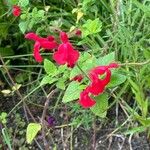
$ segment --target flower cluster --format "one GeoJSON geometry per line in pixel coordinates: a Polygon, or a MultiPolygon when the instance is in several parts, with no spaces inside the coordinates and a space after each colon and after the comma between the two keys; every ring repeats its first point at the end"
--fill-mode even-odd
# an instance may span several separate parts
{"type": "Polygon", "coordinates": [[[112,63],[107,66],[100,66],[96,67],[91,70],[90,69],[89,76],[91,82],[90,83],[83,92],[81,92],[79,101],[80,105],[84,107],[84,108],[88,108],[94,106],[96,102],[97,101],[93,100],[90,96],[91,94],[95,96],[100,95],[98,94],[104,93],[102,92],[106,89],[105,88],[110,81],[111,77],[111,71],[110,69],[114,68],[118,68],[119,66],[119,65],[115,63],[112,63]]]}
{"type": "Polygon", "coordinates": [[[51,50],[57,48],[58,45],[53,36],[48,36],[47,38],[43,38],[34,33],[31,32],[27,34],[26,33],[25,38],[28,39],[32,40],[35,42],[34,46],[34,50],[33,51],[34,57],[37,62],[42,62],[43,60],[42,56],[40,54],[40,48],[47,49],[47,50],[51,50]]]}
{"type": "MultiPolygon", "coordinates": [[[[32,32],[28,33],[25,36],[26,39],[32,40],[35,42],[33,51],[35,59],[38,62],[42,62],[43,60],[42,56],[40,54],[40,49],[50,50],[57,49],[53,54],[53,58],[56,62],[57,64],[62,65],[67,64],[67,66],[71,68],[75,65],[79,58],[79,54],[80,55],[78,51],[74,49],[70,41],[69,40],[67,33],[63,32],[60,32],[60,39],[61,43],[59,45],[58,43],[53,36],[48,36],[45,38],[41,37],[36,34],[32,32]]],[[[116,63],[112,63],[107,66],[99,66],[94,68],[89,71],[88,76],[90,80],[90,84],[80,93],[79,104],[85,108],[88,108],[94,106],[96,102],[95,100],[90,97],[92,96],[96,96],[104,92],[104,91],[106,87],[110,81],[111,77],[111,69],[116,68],[117,68],[120,66],[116,63]]],[[[84,75],[80,74],[76,76],[72,79],[73,80],[79,82],[81,82],[83,78],[83,76],[84,75]]]]}
{"type": "Polygon", "coordinates": [[[21,12],[21,10],[20,6],[14,5],[12,9],[12,14],[16,17],[20,16],[21,12]]]}
{"type": "Polygon", "coordinates": [[[53,36],[49,36],[46,38],[40,37],[36,34],[31,32],[27,34],[26,33],[25,38],[35,41],[34,48],[34,57],[37,62],[42,62],[43,60],[42,56],[40,54],[40,48],[46,49],[49,50],[56,49],[58,46],[58,50],[53,54],[53,59],[60,65],[68,64],[66,65],[69,67],[73,67],[77,61],[79,57],[79,52],[73,48],[72,44],[69,42],[68,35],[64,32],[60,32],[60,39],[62,43],[60,44],[58,44],[53,36]]]}
{"type": "Polygon", "coordinates": [[[75,67],[74,66],[77,61],[79,57],[79,53],[76,49],[75,51],[71,43],[69,42],[67,34],[64,32],[60,32],[60,37],[62,44],[59,45],[58,49],[59,50],[55,52],[53,56],[53,58],[58,64],[63,65],[67,63],[67,66],[73,68],[71,67],[75,67]]]}

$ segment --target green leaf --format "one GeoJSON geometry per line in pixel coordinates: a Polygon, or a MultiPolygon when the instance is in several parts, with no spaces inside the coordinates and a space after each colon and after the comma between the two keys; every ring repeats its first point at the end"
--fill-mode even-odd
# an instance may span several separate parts
{"type": "Polygon", "coordinates": [[[53,78],[49,76],[45,76],[42,80],[40,84],[40,86],[47,84],[51,84],[56,81],[57,81],[57,78],[53,78]]]}
{"type": "MultiPolygon", "coordinates": [[[[82,54],[80,58],[78,63],[81,69],[85,72],[87,72],[94,67],[96,67],[96,62],[97,60],[93,54],[93,56],[88,53],[84,53],[86,54],[82,54]]],[[[75,66],[71,71],[70,75],[70,79],[71,79],[77,75],[82,74],[84,73],[77,67],[79,66],[75,66]]]]}
{"type": "Polygon", "coordinates": [[[39,18],[43,18],[44,16],[45,11],[43,10],[39,10],[38,12],[38,16],[39,18]]]}
{"type": "Polygon", "coordinates": [[[16,75],[15,79],[17,83],[22,83],[27,80],[29,76],[28,75],[27,73],[20,73],[16,75]]]}
{"type": "Polygon", "coordinates": [[[60,89],[65,90],[65,80],[61,79],[63,80],[59,79],[61,80],[58,80],[57,84],[56,82],[56,87],[60,89]]]}
{"type": "Polygon", "coordinates": [[[76,82],[77,81],[72,81],[69,85],[66,90],[62,101],[65,103],[78,99],[80,95],[80,93],[82,90],[81,86],[82,88],[82,84],[80,87],[80,83],[76,82]]]}
{"type": "Polygon", "coordinates": [[[139,126],[141,127],[136,127],[128,130],[123,133],[126,135],[128,135],[136,133],[144,132],[145,131],[147,127],[143,126],[139,126]]]}
{"type": "Polygon", "coordinates": [[[0,52],[1,56],[9,56],[14,55],[14,52],[11,47],[0,47],[0,52]]]}
{"type": "Polygon", "coordinates": [[[115,61],[115,52],[111,52],[113,53],[110,53],[103,57],[98,58],[97,61],[97,65],[107,65],[112,62],[115,61]]]}
{"type": "Polygon", "coordinates": [[[27,143],[31,144],[33,140],[37,134],[41,129],[41,125],[38,123],[30,123],[27,127],[26,137],[27,143]]]}
{"type": "Polygon", "coordinates": [[[77,75],[81,74],[82,73],[80,69],[76,66],[71,70],[70,75],[70,80],[76,76],[77,75]]]}
{"type": "Polygon", "coordinates": [[[23,21],[19,23],[19,27],[22,33],[24,34],[27,29],[27,22],[24,21],[23,23],[23,21]]]}
{"type": "Polygon", "coordinates": [[[50,75],[51,73],[51,75],[55,73],[56,73],[57,69],[55,65],[49,60],[48,59],[44,59],[44,68],[47,74],[50,75]]]}
{"type": "Polygon", "coordinates": [[[98,116],[102,118],[105,118],[107,113],[108,105],[108,94],[104,93],[105,94],[102,94],[94,98],[96,100],[96,104],[92,107],[90,108],[93,113],[98,116]]]}
{"type": "Polygon", "coordinates": [[[113,73],[111,77],[111,81],[110,82],[107,86],[108,87],[114,87],[119,85],[123,83],[124,81],[125,83],[126,77],[126,76],[121,74],[115,73],[113,73]]]}
{"type": "Polygon", "coordinates": [[[29,5],[29,0],[19,0],[19,5],[22,7],[27,7],[25,6],[29,5]]]}
{"type": "Polygon", "coordinates": [[[150,10],[148,5],[145,5],[141,3],[136,0],[133,0],[133,3],[140,9],[149,16],[150,16],[150,10]]]}
{"type": "Polygon", "coordinates": [[[150,59],[150,49],[145,49],[144,52],[144,56],[146,59],[150,59]]]}
{"type": "Polygon", "coordinates": [[[83,37],[88,37],[86,36],[91,35],[97,33],[101,31],[102,23],[99,19],[100,18],[98,18],[94,20],[90,20],[90,19],[86,21],[86,22],[82,27],[82,33],[83,37]]]}

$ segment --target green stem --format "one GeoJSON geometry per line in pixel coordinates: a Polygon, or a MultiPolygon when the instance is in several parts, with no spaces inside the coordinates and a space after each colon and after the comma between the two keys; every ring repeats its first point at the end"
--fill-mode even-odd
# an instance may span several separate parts
{"type": "Polygon", "coordinates": [[[150,63],[150,59],[144,62],[136,63],[127,63],[119,64],[120,66],[133,65],[138,66],[145,65],[150,63]]]}
{"type": "Polygon", "coordinates": [[[87,75],[79,65],[80,64],[76,64],[76,65],[85,76],[90,80],[89,76],[87,75]]]}

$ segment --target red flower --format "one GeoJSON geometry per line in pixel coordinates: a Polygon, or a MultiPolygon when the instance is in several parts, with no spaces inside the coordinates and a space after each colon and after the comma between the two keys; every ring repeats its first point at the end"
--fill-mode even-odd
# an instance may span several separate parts
{"type": "Polygon", "coordinates": [[[40,48],[43,48],[49,50],[53,49],[57,47],[57,43],[54,38],[53,36],[49,36],[46,38],[39,37],[37,34],[31,32],[27,34],[26,33],[25,38],[35,41],[34,48],[34,56],[36,61],[38,62],[42,62],[43,60],[43,59],[40,54],[40,48]]]}
{"type": "Polygon", "coordinates": [[[84,91],[80,93],[80,97],[79,102],[80,105],[85,108],[89,108],[95,105],[96,101],[91,98],[90,99],[89,92],[89,88],[87,87],[84,91]]]}
{"type": "Polygon", "coordinates": [[[13,15],[17,17],[20,16],[21,12],[21,10],[20,6],[14,5],[12,11],[13,15]]]}
{"type": "Polygon", "coordinates": [[[116,63],[112,63],[107,66],[99,66],[94,68],[89,72],[89,76],[91,81],[90,85],[88,86],[87,87],[82,93],[81,91],[79,102],[84,108],[92,107],[96,102],[92,99],[90,98],[89,94],[92,94],[96,96],[104,92],[106,86],[110,81],[111,77],[111,73],[110,69],[114,68],[118,68],[120,66],[116,63]],[[99,75],[103,76],[103,78],[99,78],[99,75]]]}
{"type": "Polygon", "coordinates": [[[81,82],[83,78],[83,76],[81,74],[76,76],[72,79],[70,80],[81,82]]]}
{"type": "Polygon", "coordinates": [[[67,34],[64,32],[60,32],[60,38],[62,42],[63,43],[59,45],[58,50],[54,53],[53,58],[58,64],[63,65],[67,63],[68,67],[73,67],[77,61],[79,57],[79,52],[73,49],[73,47],[71,43],[69,42],[67,34]]]}
{"type": "Polygon", "coordinates": [[[77,36],[81,36],[82,33],[80,29],[77,29],[75,33],[77,36]]]}
{"type": "Polygon", "coordinates": [[[97,74],[97,75],[93,73],[92,77],[92,81],[90,85],[89,86],[89,92],[94,95],[98,95],[102,93],[103,93],[104,90],[106,86],[110,81],[111,75],[111,71],[110,70],[106,70],[103,74],[103,76],[106,72],[105,78],[104,76],[104,79],[99,79],[98,75],[100,74],[97,74]],[[94,74],[94,78],[93,76],[94,74]]]}
{"type": "Polygon", "coordinates": [[[119,68],[119,64],[115,63],[110,63],[109,66],[109,68],[119,68]]]}

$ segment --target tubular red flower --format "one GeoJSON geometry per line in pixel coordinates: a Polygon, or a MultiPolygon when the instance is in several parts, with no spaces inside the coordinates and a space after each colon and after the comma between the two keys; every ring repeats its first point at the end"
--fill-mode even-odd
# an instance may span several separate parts
{"type": "Polygon", "coordinates": [[[103,92],[105,88],[105,87],[102,80],[98,79],[92,82],[91,83],[89,86],[89,92],[94,95],[98,95],[102,93],[103,93],[103,92]]]}
{"type": "Polygon", "coordinates": [[[58,49],[59,50],[55,52],[53,56],[53,58],[58,64],[63,65],[67,63],[68,68],[69,67],[73,67],[78,59],[79,57],[79,52],[73,49],[73,47],[71,43],[69,42],[67,34],[65,32],[61,32],[60,35],[61,40],[63,43],[59,45],[58,49]]]}
{"type": "Polygon", "coordinates": [[[96,67],[91,70],[90,69],[89,75],[91,82],[83,92],[81,92],[79,102],[84,108],[88,108],[93,106],[96,102],[92,99],[90,98],[89,94],[92,94],[96,96],[102,93],[105,89],[106,85],[110,82],[111,76],[111,70],[109,69],[117,68],[120,66],[116,63],[112,63],[107,66],[100,66],[96,67]],[[99,75],[102,75],[103,77],[101,80],[99,77],[99,75]]]}
{"type": "Polygon", "coordinates": [[[39,37],[38,35],[32,32],[28,33],[25,35],[25,38],[30,40],[37,41],[38,41],[39,37]]]}
{"type": "Polygon", "coordinates": [[[82,33],[80,29],[77,29],[75,33],[77,36],[81,36],[82,33]]]}
{"type": "Polygon", "coordinates": [[[34,45],[34,57],[36,61],[40,63],[41,61],[42,63],[43,59],[41,56],[39,50],[40,52],[40,43],[38,42],[37,41],[34,45]]]}
{"type": "Polygon", "coordinates": [[[111,68],[119,68],[119,64],[115,63],[110,63],[108,67],[111,68]]]}
{"type": "Polygon", "coordinates": [[[91,70],[89,76],[92,82],[91,83],[89,86],[89,92],[94,95],[98,95],[102,93],[103,93],[104,90],[106,85],[110,82],[111,74],[111,72],[108,68],[108,66],[98,66],[91,70]],[[104,79],[99,79],[99,75],[105,75],[104,79]]]}
{"type": "Polygon", "coordinates": [[[90,99],[89,93],[89,89],[87,88],[82,92],[81,91],[80,96],[79,103],[80,105],[85,108],[89,108],[95,105],[96,101],[91,98],[90,99]]]}
{"type": "Polygon", "coordinates": [[[24,38],[35,41],[34,50],[34,56],[37,62],[42,62],[43,60],[39,52],[40,52],[40,48],[43,48],[47,50],[51,50],[57,47],[58,45],[53,36],[49,36],[46,38],[39,37],[38,35],[32,32],[29,33],[24,36],[26,37],[24,38]]]}
{"type": "Polygon", "coordinates": [[[13,15],[17,17],[20,16],[21,12],[21,10],[20,6],[14,5],[13,4],[13,8],[12,11],[13,15]]]}
{"type": "Polygon", "coordinates": [[[64,32],[60,32],[60,38],[63,43],[65,43],[69,42],[68,35],[64,32]]]}
{"type": "Polygon", "coordinates": [[[70,80],[81,82],[83,78],[84,77],[80,74],[76,76],[72,79],[70,80]]]}

